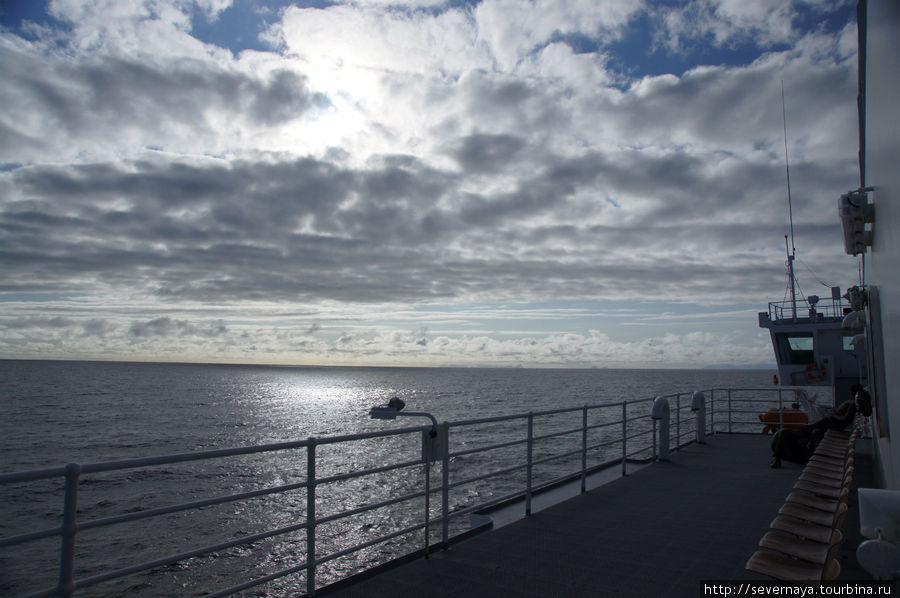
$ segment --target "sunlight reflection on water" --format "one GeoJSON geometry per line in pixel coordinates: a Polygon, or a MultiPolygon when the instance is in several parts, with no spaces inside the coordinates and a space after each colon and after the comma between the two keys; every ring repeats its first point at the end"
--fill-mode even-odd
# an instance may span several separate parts
{"type": "MultiPolygon", "coordinates": [[[[0,423],[0,445],[8,471],[58,465],[68,461],[91,462],[205,449],[252,445],[421,425],[417,420],[385,422],[369,419],[369,409],[399,395],[412,410],[433,411],[441,422],[650,397],[662,392],[713,386],[770,386],[771,372],[572,370],[480,370],[371,368],[266,368],[262,367],[52,362],[0,362],[0,379],[18,381],[2,398],[5,420],[0,423]]],[[[307,455],[303,449],[86,476],[80,486],[80,520],[304,481],[307,455]]],[[[175,513],[154,519],[149,532],[145,522],[78,534],[78,575],[97,573],[102,562],[121,566],[202,545],[233,540],[274,528],[304,522],[307,492],[301,488],[289,492],[203,508],[194,513],[175,513]]],[[[190,568],[180,563],[100,586],[91,595],[180,595],[222,587],[303,562],[306,547],[303,529],[276,539],[266,539],[192,559],[190,568]]],[[[377,477],[321,485],[316,492],[320,517],[420,490],[424,469],[418,465],[377,477]]],[[[417,460],[421,451],[417,436],[404,436],[317,447],[317,476],[322,477],[383,465],[388,459],[417,460]]],[[[317,552],[326,553],[422,520],[424,505],[421,497],[387,509],[364,513],[320,527],[317,552]]],[[[59,524],[61,483],[55,482],[3,491],[0,504],[8,515],[0,524],[3,535],[59,524]]],[[[318,574],[323,584],[421,547],[421,531],[322,565],[318,574]]],[[[6,569],[24,581],[56,568],[57,548],[49,542],[39,551],[0,555],[9,560],[6,569]]],[[[518,472],[499,480],[466,485],[450,496],[453,509],[523,487],[523,474],[518,472]]],[[[509,436],[524,437],[524,420],[452,431],[456,448],[469,448],[509,436]]],[[[463,477],[523,458],[522,446],[455,458],[450,470],[463,477]]],[[[303,586],[302,575],[270,584],[252,595],[295,593],[303,586]]],[[[572,427],[579,423],[568,416],[546,421],[536,434],[572,427]]],[[[15,581],[0,581],[0,589],[17,588],[15,581]]]]}

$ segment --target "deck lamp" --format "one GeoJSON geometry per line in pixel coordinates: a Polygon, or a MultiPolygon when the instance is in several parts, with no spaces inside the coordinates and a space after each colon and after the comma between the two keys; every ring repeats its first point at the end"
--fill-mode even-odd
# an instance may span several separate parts
{"type": "MultiPolygon", "coordinates": [[[[436,418],[427,412],[402,411],[406,403],[398,397],[392,397],[386,406],[372,407],[369,412],[372,419],[393,420],[398,416],[423,417],[429,418],[432,423],[431,430],[422,430],[422,461],[425,466],[425,540],[424,555],[427,560],[429,556],[430,496],[430,475],[431,463],[439,459],[445,459],[443,473],[445,478],[444,487],[446,488],[448,441],[447,424],[439,427],[436,418]]],[[[443,520],[446,527],[446,513],[443,520]]]]}
{"type": "Polygon", "coordinates": [[[416,416],[427,417],[432,421],[433,429],[436,432],[438,425],[436,418],[432,414],[425,412],[402,412],[406,403],[397,397],[392,397],[386,406],[376,407],[371,408],[369,416],[373,419],[393,420],[398,416],[416,416]]]}

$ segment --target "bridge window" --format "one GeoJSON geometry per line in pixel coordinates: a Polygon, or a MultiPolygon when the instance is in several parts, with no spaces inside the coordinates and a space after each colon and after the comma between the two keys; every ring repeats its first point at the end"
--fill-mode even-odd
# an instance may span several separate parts
{"type": "Polygon", "coordinates": [[[791,365],[804,365],[814,363],[814,348],[813,337],[811,333],[791,333],[789,334],[780,334],[776,335],[776,339],[779,353],[779,360],[782,364],[791,365]]]}
{"type": "Polygon", "coordinates": [[[854,351],[854,347],[851,342],[854,336],[848,336],[844,335],[843,338],[843,351],[850,352],[854,351]]]}

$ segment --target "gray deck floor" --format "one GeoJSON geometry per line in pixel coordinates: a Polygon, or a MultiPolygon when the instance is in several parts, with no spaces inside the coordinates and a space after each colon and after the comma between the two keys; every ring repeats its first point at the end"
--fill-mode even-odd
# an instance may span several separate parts
{"type": "MultiPolygon", "coordinates": [[[[352,598],[375,597],[427,597],[644,596],[673,597],[702,595],[701,580],[768,579],[743,569],[803,468],[787,462],[782,470],[768,468],[770,437],[751,435],[717,435],[703,445],[692,444],[673,454],[670,462],[656,464],[522,519],[452,546],[449,550],[433,553],[429,560],[421,559],[319,593],[331,597],[352,598]]],[[[859,537],[854,491],[847,520],[848,545],[842,559],[842,579],[866,579],[852,554],[859,537]]],[[[859,463],[858,457],[856,477],[861,485],[869,485],[865,463],[859,463]]]]}

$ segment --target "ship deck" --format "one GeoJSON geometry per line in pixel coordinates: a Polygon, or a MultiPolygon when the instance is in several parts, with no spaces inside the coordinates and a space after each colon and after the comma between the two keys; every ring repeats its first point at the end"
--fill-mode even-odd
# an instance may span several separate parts
{"type": "MultiPolygon", "coordinates": [[[[801,472],[802,466],[788,463],[779,471],[768,468],[770,436],[719,434],[703,445],[692,444],[671,455],[671,460],[652,465],[502,527],[475,536],[431,555],[377,572],[369,572],[321,590],[316,595],[346,598],[399,597],[635,596],[679,597],[704,595],[701,582],[713,580],[768,580],[743,568],[801,472]]],[[[855,547],[860,543],[856,488],[872,486],[871,439],[857,441],[857,458],[849,511],[844,530],[847,541],[841,559],[841,579],[872,579],[856,564],[855,547]]]]}

